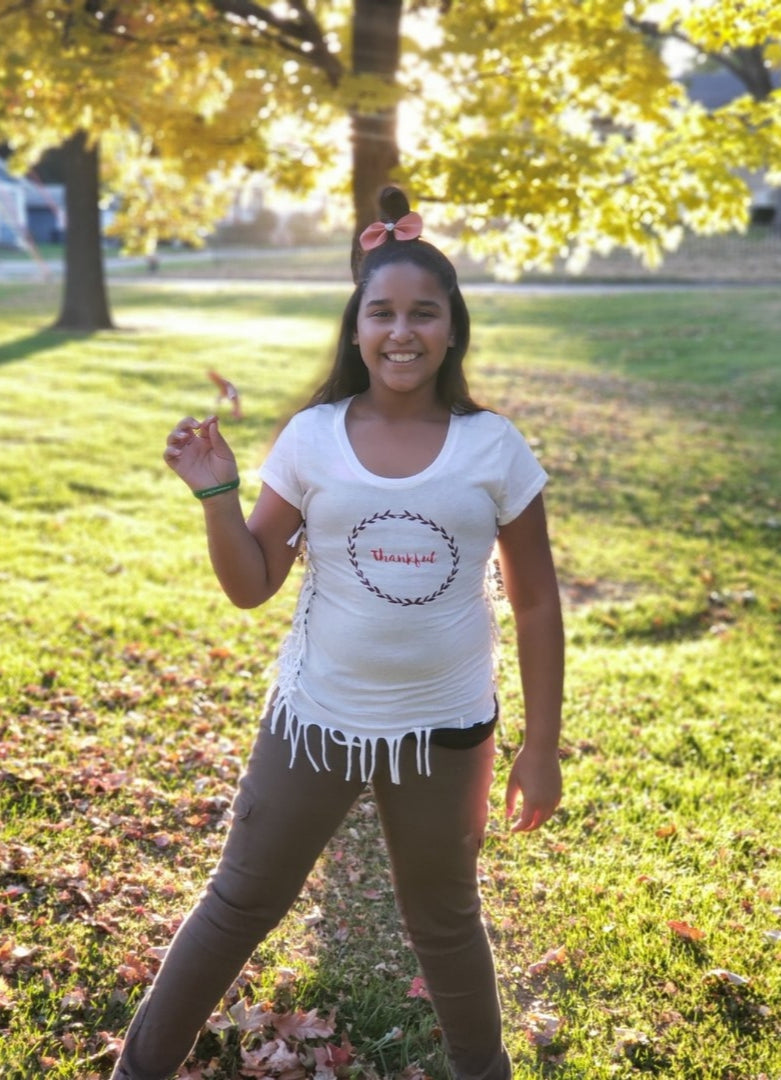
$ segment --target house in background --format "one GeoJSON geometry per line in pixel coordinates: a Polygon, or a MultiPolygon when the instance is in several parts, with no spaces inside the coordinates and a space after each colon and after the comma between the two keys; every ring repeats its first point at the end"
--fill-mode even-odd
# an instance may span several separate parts
{"type": "Polygon", "coordinates": [[[4,162],[0,159],[0,246],[24,249],[32,245],[59,243],[63,240],[65,228],[65,197],[64,186],[59,184],[43,184],[32,176],[20,177],[10,174],[4,162]]]}
{"type": "Polygon", "coordinates": [[[24,192],[22,186],[16,179],[8,177],[0,162],[0,247],[21,247],[20,237],[24,235],[26,230],[26,209],[24,192]]]}
{"type": "MultiPolygon", "coordinates": [[[[690,99],[699,103],[710,112],[748,93],[745,85],[728,70],[721,69],[717,71],[692,72],[685,79],[690,99]]],[[[781,229],[781,187],[770,185],[763,174],[747,171],[743,175],[752,193],[751,208],[751,223],[757,225],[772,226],[776,229],[781,229]]],[[[773,72],[771,78],[774,88],[781,88],[781,72],[773,72]]]]}

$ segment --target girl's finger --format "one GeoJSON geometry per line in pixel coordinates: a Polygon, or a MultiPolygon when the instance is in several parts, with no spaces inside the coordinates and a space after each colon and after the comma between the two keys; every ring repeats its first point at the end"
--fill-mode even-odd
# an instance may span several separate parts
{"type": "Polygon", "coordinates": [[[168,444],[180,444],[188,441],[192,438],[197,436],[199,431],[202,431],[206,422],[202,423],[192,417],[188,417],[179,422],[177,426],[170,433],[167,440],[168,444]]]}
{"type": "Polygon", "coordinates": [[[532,832],[539,828],[552,817],[556,807],[555,806],[545,806],[523,809],[520,820],[513,826],[511,831],[516,832],[532,832]]]}
{"type": "Polygon", "coordinates": [[[194,434],[199,437],[209,437],[211,433],[212,427],[216,425],[217,420],[216,416],[210,416],[201,421],[194,421],[193,427],[192,429],[194,434]]]}

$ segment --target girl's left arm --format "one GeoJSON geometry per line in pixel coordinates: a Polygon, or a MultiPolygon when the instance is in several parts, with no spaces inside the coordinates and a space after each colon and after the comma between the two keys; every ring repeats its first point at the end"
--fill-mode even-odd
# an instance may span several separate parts
{"type": "Polygon", "coordinates": [[[508,820],[515,814],[518,798],[522,795],[522,810],[512,827],[513,831],[533,831],[551,817],[561,799],[561,774],[558,749],[561,721],[564,669],[564,640],[559,591],[550,545],[542,495],[538,495],[516,519],[498,529],[499,557],[505,592],[514,614],[525,711],[525,735],[523,745],[513,763],[506,790],[506,809],[508,820]]]}

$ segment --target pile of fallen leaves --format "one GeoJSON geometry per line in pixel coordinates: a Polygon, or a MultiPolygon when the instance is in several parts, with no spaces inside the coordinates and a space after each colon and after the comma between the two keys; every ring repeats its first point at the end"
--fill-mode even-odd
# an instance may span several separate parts
{"type": "MultiPolygon", "coordinates": [[[[214,1012],[205,1028],[220,1037],[237,1030],[242,1039],[239,1075],[243,1077],[271,1077],[283,1080],[306,1080],[309,1076],[321,1080],[332,1080],[350,1075],[349,1066],[355,1061],[355,1050],[344,1032],[338,1044],[330,1041],[335,1032],[335,1009],[323,1018],[316,1009],[309,1011],[275,1011],[270,1003],[250,1005],[244,997],[225,1011],[214,1012]]],[[[209,1075],[208,1071],[200,1068],[183,1074],[190,1080],[201,1080],[209,1075]]]]}
{"type": "MultiPolygon", "coordinates": [[[[213,1013],[204,1029],[216,1037],[223,1052],[227,1039],[238,1037],[240,1062],[236,1070],[239,1077],[292,1080],[380,1080],[373,1067],[361,1061],[346,1032],[341,1032],[338,1041],[334,1041],[336,1030],[336,1009],[323,1016],[319,1010],[280,1010],[272,1003],[252,1004],[245,998],[239,998],[235,1004],[213,1013]]],[[[205,1080],[217,1074],[221,1053],[211,1063],[185,1066],[179,1073],[180,1080],[205,1080]]],[[[399,1076],[399,1080],[430,1080],[418,1065],[410,1065],[399,1076]]],[[[388,1033],[387,1040],[400,1037],[402,1032],[396,1030],[388,1033]]]]}

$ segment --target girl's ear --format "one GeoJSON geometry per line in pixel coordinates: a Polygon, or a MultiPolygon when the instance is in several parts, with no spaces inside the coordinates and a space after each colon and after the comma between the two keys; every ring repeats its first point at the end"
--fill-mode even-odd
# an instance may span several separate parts
{"type": "Polygon", "coordinates": [[[353,345],[358,345],[358,336],[357,331],[355,331],[352,336],[351,341],[353,345]]]}

